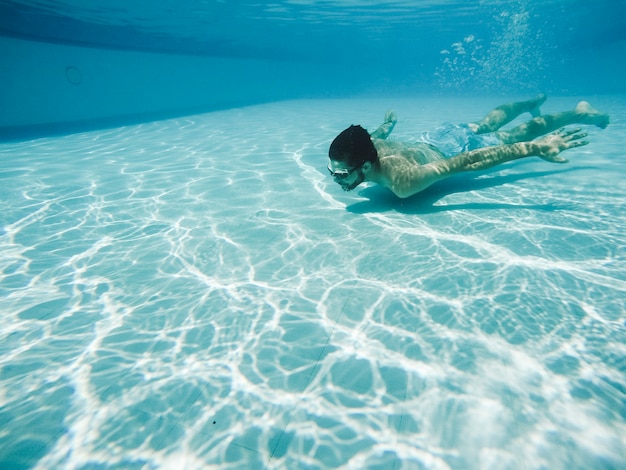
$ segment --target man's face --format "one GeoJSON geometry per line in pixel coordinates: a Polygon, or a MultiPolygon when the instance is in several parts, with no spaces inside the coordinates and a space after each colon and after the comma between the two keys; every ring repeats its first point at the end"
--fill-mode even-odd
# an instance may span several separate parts
{"type": "Polygon", "coordinates": [[[341,186],[344,191],[351,191],[364,181],[365,177],[361,167],[353,168],[349,168],[342,162],[330,159],[328,166],[328,171],[337,183],[341,186]]]}

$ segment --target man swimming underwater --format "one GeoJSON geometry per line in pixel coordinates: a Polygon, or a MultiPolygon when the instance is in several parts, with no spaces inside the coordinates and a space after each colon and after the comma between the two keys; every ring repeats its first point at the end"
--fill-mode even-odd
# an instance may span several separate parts
{"type": "Polygon", "coordinates": [[[446,124],[432,133],[424,133],[420,142],[400,142],[387,140],[397,121],[395,113],[387,112],[384,123],[370,135],[365,129],[358,125],[353,125],[341,132],[330,145],[328,170],[333,178],[346,191],[352,190],[364,182],[373,182],[388,188],[399,198],[410,197],[440,180],[462,172],[484,170],[509,161],[527,157],[536,156],[550,162],[563,163],[569,161],[559,156],[562,151],[589,144],[584,138],[588,135],[580,129],[566,130],[561,127],[573,124],[587,124],[605,128],[609,123],[609,116],[595,110],[586,102],[582,101],[571,111],[545,115],[540,115],[540,107],[547,98],[542,93],[533,99],[500,106],[489,113],[480,122],[457,125],[446,124]],[[508,131],[499,129],[524,112],[529,112],[534,118],[508,131]]]}

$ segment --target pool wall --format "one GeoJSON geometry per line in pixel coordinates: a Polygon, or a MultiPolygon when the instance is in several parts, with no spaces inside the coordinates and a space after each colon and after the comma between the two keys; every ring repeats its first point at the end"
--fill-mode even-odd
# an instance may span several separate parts
{"type": "Polygon", "coordinates": [[[138,120],[199,112],[233,106],[308,96],[319,96],[325,93],[324,76],[314,64],[294,62],[166,54],[81,47],[0,37],[0,72],[3,84],[0,90],[0,137],[47,133],[74,127],[96,127],[109,124],[119,124],[121,120],[138,120]]]}
{"type": "MultiPolygon", "coordinates": [[[[576,96],[580,99],[594,100],[595,95],[623,93],[626,62],[614,60],[626,54],[626,41],[613,41],[574,49],[563,47],[570,55],[551,54],[548,48],[536,49],[537,69],[529,72],[525,47],[519,50],[503,41],[493,42],[500,47],[482,51],[469,62],[445,61],[448,56],[439,52],[445,44],[421,44],[414,56],[406,56],[407,47],[388,47],[389,54],[372,54],[367,47],[346,47],[350,52],[328,49],[319,55],[293,54],[283,57],[265,49],[264,44],[257,44],[260,58],[253,58],[250,52],[240,52],[241,57],[209,55],[204,51],[193,54],[162,53],[82,44],[70,44],[0,34],[0,140],[16,140],[154,120],[287,99],[377,96],[389,96],[498,95],[503,101],[530,96],[540,91],[552,96],[576,96]]],[[[315,49],[311,44],[293,44],[298,50],[315,49]]]]}

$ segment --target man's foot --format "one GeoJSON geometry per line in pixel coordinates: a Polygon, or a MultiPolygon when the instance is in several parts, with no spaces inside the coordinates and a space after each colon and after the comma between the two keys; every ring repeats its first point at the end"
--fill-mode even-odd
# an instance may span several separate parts
{"type": "Polygon", "coordinates": [[[528,101],[528,102],[530,106],[529,112],[532,116],[533,117],[537,117],[541,115],[540,106],[546,101],[547,97],[544,93],[540,93],[533,99],[528,101]]]}
{"type": "Polygon", "coordinates": [[[608,114],[601,113],[592,107],[589,103],[585,101],[581,101],[576,105],[575,112],[582,116],[582,123],[594,125],[603,129],[607,127],[609,123],[610,119],[608,114]]]}

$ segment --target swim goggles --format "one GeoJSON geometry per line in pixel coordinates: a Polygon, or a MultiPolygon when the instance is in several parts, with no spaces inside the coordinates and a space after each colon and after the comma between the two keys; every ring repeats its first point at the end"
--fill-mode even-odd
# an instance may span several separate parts
{"type": "Polygon", "coordinates": [[[328,170],[331,176],[340,179],[344,179],[354,172],[357,168],[350,170],[345,169],[333,170],[329,163],[327,167],[328,170]]]}

